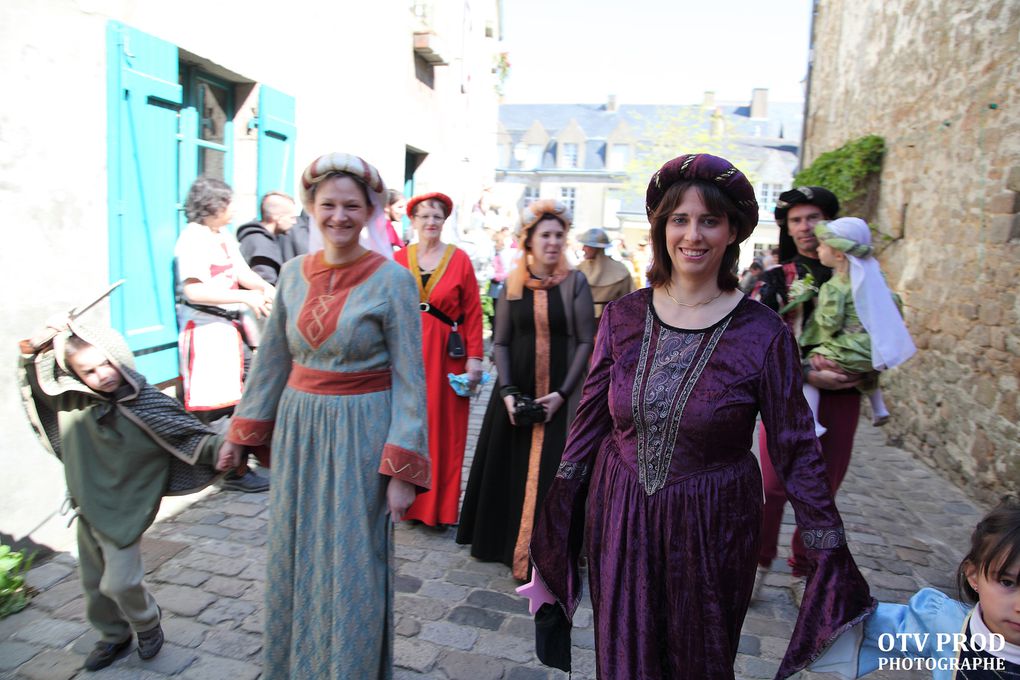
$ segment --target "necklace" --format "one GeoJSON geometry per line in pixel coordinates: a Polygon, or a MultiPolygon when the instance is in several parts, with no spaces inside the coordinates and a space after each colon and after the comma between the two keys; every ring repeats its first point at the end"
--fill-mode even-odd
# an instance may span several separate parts
{"type": "Polygon", "coordinates": [[[691,304],[682,302],[676,299],[671,293],[668,285],[664,287],[664,289],[667,295],[676,305],[689,308],[694,308],[706,305],[717,299],[722,295],[723,291],[721,290],[714,296],[703,301],[691,304]]]}

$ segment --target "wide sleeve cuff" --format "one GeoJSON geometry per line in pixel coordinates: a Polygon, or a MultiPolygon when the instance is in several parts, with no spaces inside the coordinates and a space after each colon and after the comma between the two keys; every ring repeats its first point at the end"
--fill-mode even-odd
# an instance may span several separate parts
{"type": "Polygon", "coordinates": [[[871,596],[867,582],[860,573],[845,543],[839,546],[828,545],[816,546],[808,553],[815,563],[815,567],[807,582],[797,621],[787,651],[776,676],[777,680],[782,680],[802,670],[818,658],[845,633],[864,621],[876,610],[877,603],[871,596]]]}
{"type": "Polygon", "coordinates": [[[253,447],[267,445],[271,442],[275,421],[256,420],[233,416],[231,420],[226,440],[236,444],[253,447]]]}
{"type": "Polygon", "coordinates": [[[397,478],[417,486],[419,492],[431,490],[431,466],[428,458],[420,454],[392,444],[385,444],[382,457],[378,472],[383,475],[397,478]]]}
{"type": "Polygon", "coordinates": [[[808,529],[801,528],[801,537],[805,547],[809,550],[833,550],[846,545],[845,529],[841,526],[836,527],[808,529]]]}

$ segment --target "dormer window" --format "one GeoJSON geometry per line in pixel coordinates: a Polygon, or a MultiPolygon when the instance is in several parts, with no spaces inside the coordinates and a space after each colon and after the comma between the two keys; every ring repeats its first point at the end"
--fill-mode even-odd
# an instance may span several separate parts
{"type": "Polygon", "coordinates": [[[541,167],[542,163],[542,158],[544,149],[543,145],[537,144],[529,144],[527,147],[524,169],[537,169],[541,167]]]}
{"type": "Polygon", "coordinates": [[[575,143],[564,143],[561,145],[560,160],[560,168],[575,168],[579,167],[579,145],[575,143]]]}
{"type": "Polygon", "coordinates": [[[611,170],[625,170],[630,160],[630,144],[623,144],[615,143],[610,145],[607,166],[611,170]]]}

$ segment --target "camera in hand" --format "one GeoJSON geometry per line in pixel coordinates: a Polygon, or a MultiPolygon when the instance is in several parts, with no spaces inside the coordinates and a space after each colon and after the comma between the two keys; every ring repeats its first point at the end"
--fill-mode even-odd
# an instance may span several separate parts
{"type": "Polygon", "coordinates": [[[538,424],[544,423],[546,418],[546,411],[543,404],[536,402],[532,397],[524,395],[515,395],[514,402],[514,418],[516,426],[529,427],[538,424]]]}

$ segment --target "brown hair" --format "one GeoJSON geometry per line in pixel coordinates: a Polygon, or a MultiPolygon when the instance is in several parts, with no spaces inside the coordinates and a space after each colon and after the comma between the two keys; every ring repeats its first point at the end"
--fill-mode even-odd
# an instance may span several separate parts
{"type": "MultiPolygon", "coordinates": [[[[729,196],[713,184],[699,180],[685,180],[674,184],[667,189],[651,217],[650,239],[653,251],[653,261],[647,274],[651,287],[661,287],[670,282],[672,273],[672,261],[669,256],[665,241],[665,232],[668,219],[677,206],[681,203],[686,192],[692,188],[698,192],[708,211],[715,216],[726,215],[733,234],[738,234],[745,228],[746,219],[729,196]]],[[[729,291],[737,289],[739,281],[735,269],[739,256],[739,243],[735,241],[726,248],[720,265],[717,282],[721,290],[729,291]]]]}
{"type": "Polygon", "coordinates": [[[374,207],[370,195],[370,191],[364,179],[356,175],[342,171],[331,172],[319,181],[312,185],[310,189],[310,197],[314,206],[314,199],[317,188],[322,184],[333,179],[343,177],[351,179],[360,188],[366,203],[367,210],[370,214],[374,207]]]}
{"type": "Polygon", "coordinates": [[[957,581],[959,590],[971,602],[978,602],[978,594],[971,586],[966,577],[966,567],[971,564],[978,569],[987,577],[992,568],[1006,568],[1020,559],[1020,498],[1013,496],[1005,496],[977,525],[971,537],[971,548],[957,569],[957,581]]]}
{"type": "Polygon", "coordinates": [[[404,196],[402,192],[398,190],[390,188],[391,189],[387,189],[387,207],[391,206],[396,203],[400,200],[404,198],[404,196]]]}
{"type": "Polygon", "coordinates": [[[72,356],[83,350],[93,346],[79,336],[71,334],[67,337],[64,343],[64,351],[65,361],[69,361],[72,356]]]}
{"type": "Polygon", "coordinates": [[[531,238],[535,228],[540,222],[550,219],[554,220],[560,224],[564,229],[565,234],[569,229],[565,221],[558,216],[552,213],[543,213],[531,226],[524,230],[523,234],[524,238],[522,245],[523,251],[528,252],[530,251],[531,238]]]}
{"type": "Polygon", "coordinates": [[[221,180],[203,175],[197,178],[190,187],[185,202],[185,214],[188,221],[204,224],[204,220],[217,216],[230,205],[233,197],[233,192],[230,186],[221,180]]]}

